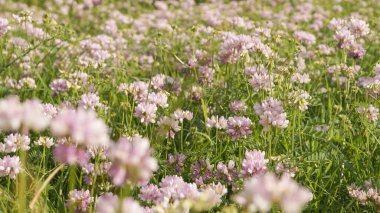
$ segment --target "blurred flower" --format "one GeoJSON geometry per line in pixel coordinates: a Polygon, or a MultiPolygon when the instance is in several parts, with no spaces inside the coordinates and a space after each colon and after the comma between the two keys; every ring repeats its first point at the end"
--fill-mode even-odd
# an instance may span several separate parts
{"type": "Polygon", "coordinates": [[[283,211],[287,213],[301,212],[303,207],[306,203],[312,199],[312,195],[309,190],[305,188],[300,186],[293,180],[287,176],[282,176],[279,180],[272,174],[268,173],[264,175],[255,176],[250,179],[245,181],[243,191],[236,195],[234,199],[237,203],[243,206],[247,211],[252,212],[260,211],[261,212],[268,212],[271,208],[274,203],[278,203],[283,211]]]}
{"type": "Polygon", "coordinates": [[[364,107],[362,106],[357,108],[358,113],[363,114],[370,122],[374,122],[378,120],[379,109],[373,106],[374,105],[369,105],[368,107],[364,107]]]}
{"type": "Polygon", "coordinates": [[[124,213],[146,213],[145,209],[144,208],[140,206],[140,204],[131,198],[125,198],[121,200],[116,196],[111,193],[106,193],[98,198],[96,202],[96,206],[95,211],[97,213],[119,213],[117,212],[124,213]]]}
{"type": "Polygon", "coordinates": [[[84,150],[79,148],[74,145],[66,144],[59,144],[55,147],[54,152],[54,160],[61,163],[65,163],[69,165],[73,165],[78,164],[82,166],[86,165],[89,162],[90,158],[89,154],[84,150]]]}
{"type": "Polygon", "coordinates": [[[99,119],[94,111],[86,111],[80,108],[76,110],[63,109],[52,121],[51,126],[51,131],[54,136],[59,137],[70,136],[72,140],[78,144],[81,144],[87,146],[93,145],[94,146],[105,146],[109,145],[110,141],[108,134],[108,127],[104,124],[103,120],[99,119]]]}
{"type": "Polygon", "coordinates": [[[9,21],[7,19],[0,17],[0,38],[9,30],[11,29],[9,25],[9,21]]]}
{"type": "Polygon", "coordinates": [[[127,182],[127,181],[136,184],[146,184],[149,180],[153,172],[158,169],[158,165],[156,159],[152,157],[151,150],[149,146],[149,142],[146,138],[142,138],[141,136],[136,135],[130,138],[122,138],[110,148],[109,155],[112,165],[109,171],[109,174],[112,178],[113,183],[116,185],[121,185],[127,182]]]}
{"type": "Polygon", "coordinates": [[[84,109],[90,109],[95,110],[96,107],[100,107],[103,105],[100,103],[100,99],[98,95],[94,93],[86,93],[88,94],[84,94],[81,96],[81,100],[79,102],[79,106],[83,108],[84,109]]]}
{"type": "Polygon", "coordinates": [[[236,100],[234,101],[229,104],[229,107],[232,111],[237,112],[245,112],[247,108],[246,104],[243,102],[239,100],[236,100]]]}
{"type": "Polygon", "coordinates": [[[12,179],[16,179],[16,176],[22,169],[20,160],[18,156],[5,156],[1,159],[0,160],[0,177],[8,176],[12,179]]]}
{"type": "Polygon", "coordinates": [[[164,136],[167,138],[171,138],[174,139],[175,133],[181,130],[181,128],[179,125],[177,120],[173,118],[165,116],[163,117],[162,117],[158,123],[159,127],[158,132],[159,135],[164,136]]]}

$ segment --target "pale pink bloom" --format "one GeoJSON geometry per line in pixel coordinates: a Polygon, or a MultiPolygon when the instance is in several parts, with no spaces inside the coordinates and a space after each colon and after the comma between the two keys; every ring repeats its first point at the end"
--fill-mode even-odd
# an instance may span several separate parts
{"type": "Polygon", "coordinates": [[[86,111],[82,109],[74,110],[64,109],[52,120],[51,127],[51,131],[54,136],[59,137],[70,136],[72,140],[78,144],[82,144],[86,146],[92,145],[97,146],[106,146],[110,144],[110,139],[108,133],[108,127],[104,124],[103,120],[99,119],[94,111],[86,111]]]}
{"type": "Polygon", "coordinates": [[[44,108],[41,102],[37,100],[28,100],[23,103],[22,129],[24,131],[29,130],[42,131],[47,128],[50,123],[50,117],[45,115],[44,108]]]}
{"type": "Polygon", "coordinates": [[[69,198],[66,202],[67,205],[71,207],[75,207],[75,210],[78,211],[86,212],[89,207],[94,200],[93,196],[92,198],[89,190],[83,190],[85,189],[79,190],[75,189],[69,192],[69,198]]]}
{"type": "Polygon", "coordinates": [[[50,119],[54,117],[58,114],[58,110],[57,109],[53,104],[47,103],[46,104],[42,104],[43,110],[44,115],[49,118],[50,118],[50,119]]]}
{"type": "Polygon", "coordinates": [[[125,213],[147,213],[143,207],[141,207],[139,203],[131,198],[125,198],[121,200],[116,196],[111,193],[106,193],[98,198],[96,202],[96,206],[95,211],[97,213],[118,213],[116,212],[125,213]]]}
{"type": "Polygon", "coordinates": [[[226,129],[228,125],[228,121],[223,116],[219,117],[220,116],[213,116],[215,115],[211,116],[211,118],[207,118],[207,122],[206,126],[209,128],[224,129],[226,129]]]}
{"type": "Polygon", "coordinates": [[[293,105],[297,107],[300,111],[304,111],[308,109],[309,102],[308,102],[311,98],[311,97],[308,92],[307,92],[303,90],[299,89],[300,90],[297,90],[290,92],[288,96],[289,98],[289,102],[293,105]]]}
{"type": "Polygon", "coordinates": [[[264,174],[266,172],[267,168],[266,166],[269,161],[270,160],[265,159],[265,152],[256,150],[251,150],[253,151],[246,151],[244,160],[243,160],[242,164],[241,173],[243,177],[250,177],[254,175],[264,174]]]}
{"type": "Polygon", "coordinates": [[[164,197],[161,191],[156,185],[150,184],[149,185],[143,186],[141,187],[139,196],[142,200],[147,202],[150,203],[158,204],[158,203],[162,202],[164,197]]]}
{"type": "Polygon", "coordinates": [[[38,137],[40,138],[36,141],[35,142],[36,145],[41,146],[48,148],[52,147],[54,144],[54,139],[49,137],[45,137],[41,136],[42,137],[38,137]]]}
{"type": "Polygon", "coordinates": [[[175,200],[190,199],[194,198],[198,196],[199,192],[195,183],[187,183],[181,178],[183,177],[175,176],[165,176],[161,181],[160,185],[160,189],[166,200],[170,200],[171,199],[175,200]]]}
{"type": "Polygon", "coordinates": [[[151,123],[155,123],[156,115],[157,108],[155,104],[147,103],[143,102],[141,103],[140,103],[136,106],[134,116],[140,119],[141,122],[147,124],[151,123]]]}
{"type": "Polygon", "coordinates": [[[236,117],[232,117],[228,118],[227,127],[227,132],[230,136],[232,140],[236,140],[242,138],[246,138],[246,136],[252,133],[251,126],[252,124],[250,119],[245,117],[241,117],[235,116],[236,117]]]}
{"type": "Polygon", "coordinates": [[[90,158],[89,154],[84,150],[79,148],[74,145],[68,144],[58,144],[54,150],[54,160],[61,163],[65,163],[69,165],[75,165],[77,164],[82,166],[87,164],[89,162],[90,158]]]}
{"type": "MultiPolygon", "coordinates": [[[[154,104],[163,108],[167,108],[169,106],[167,102],[168,101],[168,97],[165,93],[161,92],[156,93],[152,92],[148,94],[148,99],[147,101],[152,104],[154,104]]],[[[142,99],[141,102],[145,102],[145,99],[142,99]]]]}
{"type": "Polygon", "coordinates": [[[292,213],[301,212],[306,203],[312,199],[312,195],[310,191],[303,187],[298,185],[298,183],[293,180],[288,176],[283,176],[279,179],[270,173],[265,173],[267,174],[252,177],[252,178],[245,181],[243,190],[235,196],[234,200],[240,205],[251,212],[261,211],[259,212],[268,212],[271,208],[274,203],[279,204],[282,210],[286,213],[292,213]]]}
{"type": "Polygon", "coordinates": [[[158,132],[159,135],[164,136],[167,138],[171,138],[174,139],[175,133],[181,130],[181,128],[179,125],[178,119],[177,121],[176,119],[169,117],[166,116],[162,117],[158,123],[159,127],[158,132]]]}
{"type": "Polygon", "coordinates": [[[199,70],[198,81],[202,84],[211,86],[214,76],[215,70],[209,67],[203,66],[199,68],[199,70]]]}
{"type": "Polygon", "coordinates": [[[12,28],[9,26],[9,21],[7,19],[0,17],[0,38],[9,30],[12,28]]]}
{"type": "Polygon", "coordinates": [[[301,84],[306,84],[310,82],[311,81],[309,77],[309,74],[305,73],[304,74],[297,72],[293,74],[291,78],[291,81],[294,82],[301,84]]]}
{"type": "Polygon", "coordinates": [[[37,87],[34,79],[29,77],[26,77],[19,80],[19,87],[23,88],[34,89],[37,87]]]}
{"type": "Polygon", "coordinates": [[[30,149],[29,143],[30,145],[30,139],[28,136],[19,134],[20,133],[15,133],[17,134],[11,134],[6,137],[4,141],[4,144],[3,148],[5,149],[1,150],[6,153],[16,152],[17,150],[21,150],[26,151],[30,149]]]}
{"type": "Polygon", "coordinates": [[[152,152],[149,145],[149,141],[145,138],[141,138],[143,137],[136,135],[131,138],[122,138],[110,148],[109,155],[112,165],[109,171],[109,174],[112,178],[113,183],[116,185],[121,185],[126,183],[127,181],[136,184],[145,184],[148,182],[154,171],[158,170],[158,165],[156,159],[152,157],[152,152]]]}
{"type": "Polygon", "coordinates": [[[374,105],[369,105],[368,107],[364,107],[362,106],[357,108],[357,111],[361,114],[362,114],[371,122],[376,122],[378,119],[379,109],[373,106],[374,105]]]}
{"type": "Polygon", "coordinates": [[[177,119],[178,120],[182,123],[184,119],[188,120],[189,121],[193,118],[193,114],[192,112],[187,110],[186,110],[179,109],[175,110],[173,114],[173,118],[177,119]]]}
{"type": "Polygon", "coordinates": [[[255,113],[260,116],[260,124],[263,125],[265,131],[269,130],[271,126],[281,128],[285,128],[287,127],[289,122],[286,118],[286,114],[283,109],[281,102],[278,100],[270,97],[263,101],[261,104],[257,103],[254,106],[255,113]]]}
{"type": "Polygon", "coordinates": [[[355,39],[354,35],[352,35],[350,30],[346,29],[339,29],[341,30],[337,30],[335,34],[335,38],[338,42],[338,47],[344,49],[348,49],[355,43],[355,39]]]}
{"type": "Polygon", "coordinates": [[[166,82],[166,76],[163,74],[157,74],[159,75],[155,75],[151,80],[151,84],[153,85],[154,89],[160,90],[164,90],[164,89],[166,82]]]}
{"type": "Polygon", "coordinates": [[[94,93],[86,93],[88,94],[84,94],[81,96],[81,100],[79,102],[79,106],[85,109],[90,109],[95,110],[96,107],[100,107],[103,105],[100,103],[100,99],[98,95],[94,93]]]}
{"type": "Polygon", "coordinates": [[[18,130],[21,126],[23,117],[23,106],[20,102],[18,97],[16,96],[9,96],[4,99],[0,100],[0,130],[3,131],[14,131],[18,130]]]}
{"type": "Polygon", "coordinates": [[[128,92],[131,93],[135,100],[143,100],[148,97],[148,92],[149,84],[142,81],[138,81],[131,83],[128,87],[128,92]]]}
{"type": "Polygon", "coordinates": [[[316,42],[316,38],[313,34],[303,31],[297,31],[294,33],[294,37],[299,41],[302,43],[309,45],[317,43],[316,42]]]}
{"type": "Polygon", "coordinates": [[[247,108],[247,105],[243,102],[239,100],[236,100],[232,102],[229,105],[229,107],[232,111],[237,112],[245,112],[247,108]]]}
{"type": "Polygon", "coordinates": [[[51,82],[50,87],[55,94],[68,91],[71,85],[67,80],[63,79],[56,79],[51,82]]]}
{"type": "Polygon", "coordinates": [[[357,19],[359,18],[351,17],[349,20],[348,27],[352,34],[357,38],[363,37],[367,36],[370,32],[369,25],[363,20],[357,19]]]}
{"type": "Polygon", "coordinates": [[[12,179],[16,179],[17,174],[21,172],[22,168],[20,160],[18,156],[6,156],[1,159],[0,160],[0,177],[8,176],[12,179]]]}

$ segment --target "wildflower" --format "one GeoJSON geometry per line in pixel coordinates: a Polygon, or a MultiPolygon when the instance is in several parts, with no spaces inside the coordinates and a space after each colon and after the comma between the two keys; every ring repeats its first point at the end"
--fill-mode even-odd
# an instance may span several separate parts
{"type": "Polygon", "coordinates": [[[4,36],[7,31],[10,30],[9,21],[7,19],[3,18],[0,17],[0,38],[4,36]]]}
{"type": "Polygon", "coordinates": [[[30,145],[30,139],[29,137],[25,135],[21,135],[18,133],[15,134],[11,134],[6,137],[4,141],[4,149],[1,151],[4,151],[6,153],[16,152],[17,150],[21,150],[26,151],[30,149],[29,143],[30,145]]]}
{"type": "Polygon", "coordinates": [[[236,101],[231,102],[229,106],[230,109],[235,112],[245,112],[247,108],[246,104],[243,102],[239,100],[234,100],[236,101]]]}
{"type": "Polygon", "coordinates": [[[267,91],[269,91],[273,85],[273,77],[269,75],[264,67],[261,67],[259,72],[257,67],[251,67],[246,69],[245,73],[250,75],[251,77],[250,81],[249,79],[249,84],[252,86],[255,91],[256,92],[257,92],[261,89],[267,91]]]}
{"type": "Polygon", "coordinates": [[[355,38],[348,29],[342,29],[335,32],[335,38],[338,42],[338,47],[342,49],[349,49],[355,41],[354,42],[355,38]]]}
{"type": "Polygon", "coordinates": [[[207,118],[207,122],[206,126],[209,128],[224,129],[226,129],[228,125],[228,121],[222,116],[221,117],[217,116],[211,116],[211,118],[207,118]]]}
{"type": "Polygon", "coordinates": [[[191,176],[193,180],[197,185],[201,185],[205,183],[207,181],[212,178],[213,174],[213,169],[214,165],[210,164],[209,159],[205,160],[201,160],[197,161],[191,165],[191,176]]]}
{"type": "Polygon", "coordinates": [[[359,18],[351,17],[348,24],[348,27],[352,34],[357,38],[363,37],[367,36],[370,32],[370,30],[368,24],[363,20],[357,19],[359,18]]]}
{"type": "Polygon", "coordinates": [[[201,87],[196,86],[192,86],[191,89],[191,97],[193,100],[197,100],[197,101],[201,99],[202,97],[203,92],[201,87]]]}
{"type": "Polygon", "coordinates": [[[278,180],[271,172],[266,174],[252,177],[252,178],[245,181],[243,191],[236,195],[234,199],[239,204],[243,206],[250,212],[254,212],[258,211],[263,212],[268,212],[271,208],[274,203],[278,203],[283,211],[286,213],[300,212],[305,204],[312,199],[312,195],[309,190],[303,187],[298,185],[294,180],[287,176],[283,176],[278,180]]]}
{"type": "Polygon", "coordinates": [[[0,177],[8,176],[12,179],[16,179],[17,174],[20,173],[21,169],[22,169],[20,160],[18,156],[5,156],[1,159],[0,160],[0,177]]]}
{"type": "Polygon", "coordinates": [[[53,81],[52,81],[50,85],[50,87],[55,94],[59,94],[58,93],[69,91],[67,90],[69,89],[71,85],[67,80],[63,79],[57,79],[53,81]]]}
{"type": "Polygon", "coordinates": [[[22,78],[19,82],[19,86],[22,88],[35,89],[37,87],[34,79],[29,77],[24,77],[26,78],[22,78]]]}
{"type": "Polygon", "coordinates": [[[125,198],[121,200],[116,196],[111,193],[105,193],[107,194],[101,196],[97,199],[96,204],[95,212],[98,213],[114,213],[118,212],[127,213],[144,213],[146,212],[143,207],[140,206],[138,202],[137,202],[131,198],[125,198]]]}
{"type": "Polygon", "coordinates": [[[181,173],[182,169],[183,169],[184,165],[183,161],[187,158],[186,157],[184,154],[178,154],[174,155],[170,153],[168,157],[168,165],[173,166],[174,166],[175,170],[177,173],[181,173]]]}
{"type": "Polygon", "coordinates": [[[297,90],[289,93],[289,99],[292,104],[296,106],[299,110],[304,111],[308,109],[308,106],[309,102],[308,102],[311,98],[309,94],[306,91],[302,90],[297,90]]]}
{"type": "Polygon", "coordinates": [[[354,43],[351,47],[348,54],[349,54],[349,56],[355,59],[362,59],[366,53],[366,51],[360,44],[354,43]]]}
{"type": "Polygon", "coordinates": [[[121,185],[128,181],[134,183],[143,184],[148,182],[153,172],[158,169],[157,161],[152,157],[151,150],[149,146],[149,141],[145,138],[137,135],[130,138],[122,138],[110,148],[109,155],[110,160],[112,161],[112,165],[109,171],[109,174],[112,178],[114,185],[121,185]]]}
{"type": "Polygon", "coordinates": [[[59,137],[70,136],[72,140],[78,144],[82,144],[87,146],[91,145],[100,146],[105,146],[109,145],[110,141],[108,134],[108,128],[101,119],[99,119],[94,111],[86,111],[82,109],[72,110],[64,109],[52,120],[51,127],[51,131],[54,136],[59,137]]]}
{"type": "Polygon", "coordinates": [[[100,99],[98,95],[94,93],[87,93],[89,94],[84,94],[81,96],[81,100],[79,102],[79,106],[82,108],[87,110],[88,109],[95,110],[96,107],[99,107],[103,105],[100,103],[100,99]]]}
{"type": "Polygon", "coordinates": [[[165,85],[167,77],[163,74],[159,74],[155,76],[151,79],[151,83],[154,89],[160,90],[164,90],[165,85]]]}
{"type": "Polygon", "coordinates": [[[75,210],[78,211],[86,212],[89,207],[94,200],[92,196],[91,198],[90,192],[89,190],[85,190],[83,189],[79,190],[75,189],[69,192],[69,198],[66,202],[67,205],[71,207],[75,207],[75,210]]]}
{"type": "Polygon", "coordinates": [[[242,163],[241,174],[245,177],[249,177],[255,175],[264,174],[266,171],[266,164],[270,161],[266,159],[265,158],[265,152],[261,151],[253,150],[251,151],[246,151],[245,156],[245,157],[242,163]]]}
{"type": "Polygon", "coordinates": [[[218,162],[217,166],[216,175],[218,179],[218,180],[226,182],[229,185],[231,185],[233,190],[235,189],[234,186],[234,182],[235,178],[238,178],[238,172],[236,167],[234,161],[230,160],[226,166],[223,162],[218,162]]]}
{"type": "Polygon", "coordinates": [[[179,125],[177,120],[173,118],[165,116],[163,117],[162,117],[158,123],[159,127],[158,132],[159,135],[164,136],[167,138],[172,137],[170,138],[174,139],[175,133],[181,130],[181,128],[179,125]]]}
{"type": "Polygon", "coordinates": [[[300,84],[306,84],[310,82],[310,79],[308,74],[306,73],[304,74],[296,72],[296,73],[293,74],[291,78],[292,83],[293,82],[296,82],[300,84]]]}
{"type": "Polygon", "coordinates": [[[362,106],[357,108],[358,113],[363,114],[370,122],[374,122],[378,120],[379,109],[373,106],[374,105],[370,105],[367,107],[362,107],[362,106]]]}
{"type": "Polygon", "coordinates": [[[252,133],[251,126],[252,124],[250,119],[245,117],[241,117],[235,116],[236,117],[232,117],[228,118],[227,127],[227,133],[231,136],[232,140],[236,140],[242,138],[246,138],[246,136],[252,133]]]}
{"type": "Polygon", "coordinates": [[[48,148],[49,148],[54,145],[54,141],[53,138],[47,137],[38,137],[40,138],[36,141],[35,142],[36,145],[41,146],[48,148]]]}
{"type": "Polygon", "coordinates": [[[193,118],[193,114],[192,112],[187,110],[186,110],[179,109],[175,110],[173,114],[173,118],[177,119],[178,120],[182,123],[184,119],[188,120],[189,121],[193,118]]]}
{"type": "Polygon", "coordinates": [[[254,105],[254,109],[256,113],[260,116],[260,124],[264,126],[264,131],[267,131],[272,126],[280,128],[285,128],[287,127],[289,122],[286,118],[286,114],[283,109],[281,102],[279,100],[271,98],[268,98],[261,103],[261,104],[257,103],[254,105]]]}
{"type": "Polygon", "coordinates": [[[314,35],[310,33],[303,31],[297,31],[294,33],[294,37],[302,43],[307,44],[307,45],[314,44],[316,43],[316,39],[314,35]]]}
{"type": "MultiPolygon", "coordinates": [[[[167,108],[169,106],[167,102],[168,101],[168,97],[164,92],[160,92],[156,93],[152,92],[148,94],[148,99],[147,97],[149,103],[154,104],[163,108],[167,108]]],[[[142,103],[145,100],[141,100],[142,103]]]]}
{"type": "Polygon", "coordinates": [[[207,85],[211,85],[211,84],[213,80],[213,76],[215,72],[215,70],[211,68],[203,66],[199,68],[199,74],[198,79],[201,84],[207,85]]]}
{"type": "Polygon", "coordinates": [[[132,95],[135,100],[139,100],[141,99],[143,100],[148,97],[148,90],[149,84],[146,83],[141,81],[137,81],[132,83],[128,86],[128,92],[132,95]]]}
{"type": "Polygon", "coordinates": [[[75,165],[77,164],[83,166],[87,164],[89,162],[90,158],[89,154],[84,150],[75,146],[76,145],[66,144],[58,144],[54,150],[54,160],[58,162],[65,163],[69,165],[75,165]]]}
{"type": "Polygon", "coordinates": [[[54,117],[58,114],[58,110],[57,109],[53,104],[47,103],[48,104],[43,104],[42,106],[44,115],[50,119],[54,117]]]}
{"type": "Polygon", "coordinates": [[[143,186],[142,187],[140,190],[140,192],[139,197],[144,201],[151,203],[157,204],[163,201],[163,195],[161,191],[156,185],[150,184],[149,185],[143,186]]]}
{"type": "Polygon", "coordinates": [[[162,193],[164,196],[166,201],[171,199],[176,200],[182,200],[186,198],[195,198],[198,194],[198,190],[196,184],[193,184],[187,183],[181,178],[183,177],[175,176],[165,176],[161,181],[159,185],[162,193]]]}
{"type": "Polygon", "coordinates": [[[330,126],[326,125],[317,125],[313,128],[317,131],[320,132],[327,132],[329,130],[330,126]]]}
{"type": "Polygon", "coordinates": [[[20,102],[18,96],[11,96],[4,99],[0,100],[0,129],[4,131],[16,131],[22,128],[23,133],[31,129],[36,131],[40,131],[45,129],[49,123],[50,119],[44,115],[42,105],[39,101],[35,100],[28,100],[23,103],[20,102]]]}
{"type": "Polygon", "coordinates": [[[140,121],[143,123],[147,124],[151,123],[155,123],[156,115],[157,108],[155,104],[147,103],[143,102],[138,104],[135,110],[134,116],[140,118],[140,121]]]}

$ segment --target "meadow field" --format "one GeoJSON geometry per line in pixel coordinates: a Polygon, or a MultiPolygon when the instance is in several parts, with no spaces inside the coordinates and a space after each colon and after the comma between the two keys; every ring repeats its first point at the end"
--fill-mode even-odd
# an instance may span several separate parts
{"type": "Polygon", "coordinates": [[[380,137],[379,112],[380,102],[380,0],[166,0],[0,0],[0,212],[24,212],[168,213],[207,212],[233,213],[264,212],[380,212],[380,137]]]}

